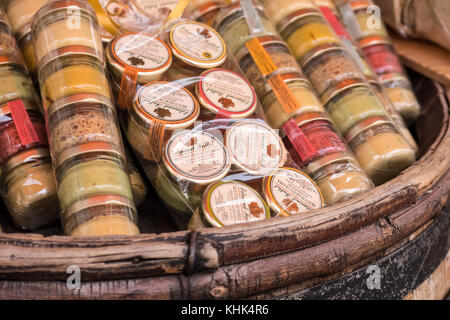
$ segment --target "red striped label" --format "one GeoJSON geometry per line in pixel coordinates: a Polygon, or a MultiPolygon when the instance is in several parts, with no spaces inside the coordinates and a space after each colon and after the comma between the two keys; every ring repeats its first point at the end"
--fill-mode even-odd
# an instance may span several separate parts
{"type": "Polygon", "coordinates": [[[310,157],[314,156],[317,152],[316,150],[302,130],[299,128],[295,121],[292,118],[286,122],[283,126],[283,128],[289,140],[295,149],[302,162],[306,162],[310,157]]]}
{"type": "Polygon", "coordinates": [[[38,136],[31,120],[21,99],[8,102],[8,105],[10,109],[13,121],[16,127],[22,145],[28,145],[34,143],[39,143],[40,141],[39,136],[38,136]]]}

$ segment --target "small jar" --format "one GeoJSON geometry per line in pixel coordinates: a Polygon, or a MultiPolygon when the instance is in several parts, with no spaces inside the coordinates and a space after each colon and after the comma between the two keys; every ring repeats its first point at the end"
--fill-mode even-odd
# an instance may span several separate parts
{"type": "Polygon", "coordinates": [[[102,142],[109,143],[118,147],[122,146],[121,136],[116,119],[116,113],[114,107],[110,101],[102,96],[86,94],[80,94],[61,99],[52,104],[47,113],[49,127],[52,155],[53,159],[58,160],[62,153],[69,149],[81,144],[92,142],[102,142]]]}
{"type": "Polygon", "coordinates": [[[346,152],[338,152],[329,154],[314,161],[309,163],[304,169],[307,174],[315,181],[322,193],[326,204],[333,205],[339,202],[344,201],[354,196],[368,191],[374,187],[373,183],[365,173],[352,155],[346,152]]]}
{"type": "Polygon", "coordinates": [[[92,142],[79,145],[65,151],[55,162],[55,174],[57,183],[61,209],[63,212],[77,202],[98,195],[119,195],[132,200],[133,198],[130,180],[127,172],[125,159],[121,148],[105,143],[92,142]]]}
{"type": "Polygon", "coordinates": [[[169,68],[172,62],[172,54],[168,46],[161,40],[154,36],[141,33],[127,33],[116,37],[110,43],[106,51],[106,56],[109,68],[113,74],[113,78],[122,91],[128,89],[126,81],[130,81],[134,82],[134,88],[136,88],[136,84],[143,85],[153,81],[160,80],[162,76],[169,68]]]}
{"type": "Polygon", "coordinates": [[[254,6],[256,13],[257,13],[255,17],[253,14],[245,15],[244,10],[240,3],[235,3],[218,14],[214,25],[216,30],[221,34],[232,54],[234,55],[249,41],[256,37],[271,36],[277,36],[277,31],[265,14],[261,5],[254,6]],[[257,29],[252,26],[257,24],[257,29]]]}
{"type": "Polygon", "coordinates": [[[228,181],[211,184],[205,191],[202,198],[201,208],[196,211],[189,224],[189,229],[198,229],[208,227],[221,227],[243,223],[260,221],[271,218],[270,210],[262,197],[256,190],[241,182],[237,181],[228,181]]]}
{"type": "Polygon", "coordinates": [[[363,120],[374,117],[389,117],[386,110],[379,99],[377,97],[366,84],[354,82],[353,84],[336,89],[333,95],[326,101],[325,106],[331,118],[342,135],[344,135],[357,124],[363,120]]]}
{"type": "Polygon", "coordinates": [[[3,63],[0,60],[0,104],[3,104],[9,101],[17,100],[19,99],[33,101],[39,101],[39,98],[31,80],[29,78],[24,68],[20,66],[15,64],[11,64],[10,61],[3,63]]]}
{"type": "Polygon", "coordinates": [[[2,59],[6,59],[16,64],[24,66],[25,64],[20,48],[19,48],[14,35],[12,31],[10,26],[6,23],[0,21],[0,56],[2,59]]]}
{"type": "Polygon", "coordinates": [[[357,80],[364,81],[364,75],[356,62],[344,48],[337,48],[333,46],[328,48],[315,50],[313,52],[303,65],[304,70],[316,91],[322,97],[329,89],[334,90],[333,88],[343,82],[357,80]]]}
{"type": "Polygon", "coordinates": [[[165,146],[163,157],[163,164],[159,166],[157,177],[153,183],[155,191],[170,210],[174,214],[188,219],[200,204],[201,199],[204,189],[210,184],[219,181],[229,173],[230,167],[228,153],[225,147],[219,138],[207,132],[191,130],[175,133],[165,146]]]}
{"type": "Polygon", "coordinates": [[[48,61],[50,56],[54,56],[54,52],[59,51],[64,48],[66,52],[78,52],[79,47],[89,48],[93,55],[99,60],[104,62],[104,56],[103,45],[95,12],[88,2],[79,0],[58,0],[50,2],[44,6],[34,15],[32,27],[37,65],[42,69],[48,61]]]}
{"type": "Polygon", "coordinates": [[[15,225],[19,228],[25,230],[34,230],[43,227],[59,218],[59,207],[56,186],[48,148],[36,148],[24,151],[15,155],[3,164],[2,191],[3,199],[6,205],[15,225]]]}
{"type": "Polygon", "coordinates": [[[388,38],[388,34],[386,29],[381,18],[374,15],[374,11],[368,8],[374,4],[370,1],[351,1],[350,5],[356,17],[357,23],[356,28],[358,29],[353,33],[358,36],[355,38],[358,40],[372,36],[378,36],[388,38]]]}
{"type": "MultiPolygon", "coordinates": [[[[304,77],[300,67],[287,46],[278,36],[267,36],[258,38],[259,41],[277,68],[276,74],[296,73],[301,75],[299,77],[304,77]]],[[[235,58],[239,64],[244,73],[255,89],[255,90],[259,98],[263,96],[267,93],[267,86],[268,86],[266,77],[260,71],[256,62],[245,45],[236,55],[235,58]]]]}
{"type": "Polygon", "coordinates": [[[137,226],[137,213],[134,203],[129,198],[118,195],[98,195],[77,202],[65,211],[62,220],[62,222],[65,234],[74,237],[93,237],[118,235],[123,236],[130,236],[139,235],[139,230],[137,226]]]}
{"type": "Polygon", "coordinates": [[[415,162],[415,152],[404,138],[398,132],[394,125],[388,118],[378,117],[374,117],[362,121],[349,132],[345,137],[348,142],[362,168],[375,184],[379,185],[395,177],[415,162]]]}
{"type": "Polygon", "coordinates": [[[364,39],[364,42],[360,41],[360,45],[368,61],[371,65],[374,70],[378,75],[382,75],[388,73],[403,73],[404,71],[402,66],[394,49],[388,40],[383,38],[375,37],[377,38],[372,37],[369,39],[364,39]]]}
{"type": "Polygon", "coordinates": [[[202,73],[195,85],[195,93],[202,107],[201,118],[210,120],[213,117],[232,119],[240,119],[250,117],[255,111],[258,104],[258,100],[255,91],[249,82],[242,76],[234,72],[223,69],[211,69],[202,73]]]}
{"type": "Polygon", "coordinates": [[[421,109],[420,105],[413,91],[410,81],[406,77],[402,75],[391,74],[387,74],[381,77],[380,76],[380,81],[384,87],[387,95],[397,111],[398,111],[408,125],[413,124],[419,115],[420,115],[421,109]]]}
{"type": "Polygon", "coordinates": [[[175,130],[182,129],[186,129],[192,127],[199,115],[200,109],[198,102],[190,92],[184,88],[174,83],[159,81],[161,82],[152,82],[140,88],[134,101],[133,106],[129,113],[128,124],[126,131],[128,140],[136,155],[142,160],[148,160],[156,163],[160,161],[163,151],[163,146],[172,135],[175,130]]]}
{"type": "Polygon", "coordinates": [[[227,131],[226,134],[225,143],[229,153],[231,161],[237,170],[246,172],[251,175],[265,175],[278,168],[285,166],[287,159],[287,152],[278,134],[269,127],[262,121],[255,119],[250,119],[235,122],[227,131]]]}
{"type": "Polygon", "coordinates": [[[273,24],[277,25],[281,22],[287,17],[295,13],[304,9],[316,9],[316,5],[314,4],[312,0],[280,0],[276,1],[270,0],[262,0],[261,3],[263,4],[266,14],[270,17],[273,24]]]}
{"type": "Polygon", "coordinates": [[[20,32],[16,35],[18,44],[22,52],[28,70],[32,76],[37,75],[37,68],[35,54],[35,49],[31,29],[31,25],[27,25],[29,29],[24,31],[24,33],[20,32]]]}
{"type": "Polygon", "coordinates": [[[14,33],[18,33],[25,25],[30,24],[36,12],[50,0],[9,0],[4,6],[9,21],[12,27],[14,33]]]}
{"type": "Polygon", "coordinates": [[[308,81],[295,74],[284,74],[282,77],[287,87],[291,92],[295,99],[298,107],[296,110],[287,112],[280,101],[275,92],[271,89],[261,100],[264,110],[265,115],[270,126],[275,129],[280,129],[288,120],[297,115],[313,112],[326,112],[308,81]]]}
{"type": "Polygon", "coordinates": [[[297,12],[286,18],[285,20],[279,28],[281,35],[293,52],[296,59],[303,65],[302,61],[311,50],[322,47],[324,45],[340,45],[341,41],[333,31],[317,8],[315,9],[305,9],[297,12]]]}
{"type": "Polygon", "coordinates": [[[313,180],[304,173],[294,168],[284,167],[273,171],[269,176],[264,178],[263,183],[263,191],[264,199],[276,216],[287,216],[304,213],[311,210],[322,208],[324,205],[324,200],[322,194],[313,180]]]}
{"type": "Polygon", "coordinates": [[[24,100],[15,100],[0,106],[0,164],[17,154],[23,151],[39,147],[48,147],[45,122],[35,102],[24,100]]]}
{"type": "Polygon", "coordinates": [[[48,109],[56,100],[78,94],[94,94],[102,96],[108,99],[111,99],[110,89],[108,79],[100,62],[93,56],[85,55],[86,51],[82,50],[79,55],[71,55],[65,56],[63,52],[59,57],[53,60],[42,69],[39,70],[39,81],[41,85],[41,92],[44,108],[48,109]]]}

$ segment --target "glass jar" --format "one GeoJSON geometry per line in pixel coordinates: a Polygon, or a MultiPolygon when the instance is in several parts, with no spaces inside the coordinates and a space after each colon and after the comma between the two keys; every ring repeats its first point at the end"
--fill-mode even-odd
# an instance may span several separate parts
{"type": "Polygon", "coordinates": [[[0,106],[0,164],[17,154],[26,150],[35,148],[48,146],[45,123],[36,103],[24,100],[14,100],[0,106]]]}
{"type": "Polygon", "coordinates": [[[311,210],[322,208],[324,205],[324,200],[322,194],[313,180],[304,173],[294,168],[284,167],[273,171],[269,176],[264,178],[262,187],[264,198],[269,206],[276,216],[287,216],[304,213],[311,210]]]}
{"type": "Polygon", "coordinates": [[[172,135],[175,130],[180,129],[186,129],[192,127],[199,115],[200,109],[197,101],[189,91],[175,83],[160,81],[149,83],[139,89],[129,114],[127,130],[126,128],[128,141],[136,154],[140,160],[148,160],[156,163],[160,161],[163,151],[163,146],[172,135]]]}
{"type": "MultiPolygon", "coordinates": [[[[295,73],[300,74],[300,77],[304,77],[300,67],[287,46],[278,36],[267,36],[258,38],[259,43],[261,44],[274,64],[277,68],[277,74],[295,73]]],[[[244,73],[253,86],[258,96],[261,97],[267,93],[267,86],[268,86],[266,77],[260,71],[257,64],[245,45],[236,55],[235,58],[244,73]]]]}
{"type": "Polygon", "coordinates": [[[4,6],[9,21],[12,27],[14,33],[18,33],[22,28],[31,22],[35,13],[50,0],[9,0],[4,6]]]}
{"type": "Polygon", "coordinates": [[[102,96],[108,99],[111,99],[110,89],[108,79],[100,62],[94,57],[84,55],[87,51],[83,51],[78,55],[69,55],[65,56],[63,53],[57,58],[48,63],[44,68],[39,70],[39,81],[41,85],[41,92],[44,108],[47,109],[56,101],[62,98],[78,94],[94,94],[102,96]]]}
{"type": "Polygon", "coordinates": [[[333,31],[317,8],[315,9],[306,9],[299,11],[287,18],[283,25],[279,28],[281,36],[287,43],[290,48],[293,52],[296,59],[300,62],[303,67],[304,63],[302,61],[311,50],[322,47],[324,45],[340,45],[341,41],[333,31]]]}
{"type": "Polygon", "coordinates": [[[233,119],[240,119],[250,117],[255,111],[258,104],[258,100],[255,92],[253,88],[245,78],[234,72],[223,69],[211,69],[202,73],[195,85],[195,93],[202,107],[201,116],[205,119],[211,119],[211,117],[233,119]]]}
{"type": "Polygon", "coordinates": [[[346,135],[348,131],[362,120],[378,116],[385,117],[389,117],[385,108],[377,97],[366,84],[355,82],[353,84],[336,89],[331,97],[326,101],[325,106],[332,120],[342,135],[346,135]]]}
{"type": "Polygon", "coordinates": [[[277,25],[283,21],[286,17],[291,16],[297,12],[306,9],[315,9],[316,7],[312,0],[280,0],[276,1],[270,0],[262,0],[261,2],[263,5],[266,13],[271,19],[274,25],[277,25]]]}
{"type": "Polygon", "coordinates": [[[362,121],[356,126],[346,135],[346,139],[363,169],[375,184],[379,185],[395,177],[415,162],[415,152],[404,138],[398,132],[394,125],[388,118],[378,117],[374,117],[362,121]]]}
{"type": "Polygon", "coordinates": [[[29,32],[22,34],[21,33],[17,35],[17,41],[19,46],[21,50],[27,66],[27,68],[31,75],[35,76],[36,74],[37,76],[37,68],[35,56],[35,49],[33,39],[32,37],[31,26],[29,32]]]}
{"type": "Polygon", "coordinates": [[[218,137],[204,131],[192,131],[182,131],[174,134],[165,146],[163,157],[163,164],[159,166],[157,177],[153,184],[156,192],[172,213],[188,219],[195,210],[200,204],[201,199],[204,189],[210,184],[218,181],[225,177],[230,170],[230,165],[226,148],[218,137]]]}
{"type": "Polygon", "coordinates": [[[270,126],[275,129],[280,129],[288,120],[297,115],[313,112],[326,112],[322,104],[317,97],[309,82],[303,78],[299,78],[297,74],[284,74],[282,77],[287,87],[295,98],[298,107],[299,108],[292,112],[287,112],[275,93],[271,88],[261,100],[266,118],[270,126]]]}
{"type": "Polygon", "coordinates": [[[34,148],[16,154],[3,164],[2,185],[2,194],[4,202],[12,218],[15,225],[19,228],[25,230],[34,230],[45,226],[49,223],[59,218],[59,207],[56,186],[48,148],[34,148]]]}
{"type": "Polygon", "coordinates": [[[251,175],[262,175],[267,174],[276,169],[284,166],[287,161],[287,152],[278,134],[262,121],[255,119],[250,119],[235,122],[226,132],[225,144],[228,150],[230,157],[232,163],[238,171],[243,171],[251,175]]]}
{"type": "MultiPolygon", "coordinates": [[[[0,56],[2,60],[6,59],[16,64],[24,66],[25,64],[21,51],[18,46],[14,35],[9,25],[5,21],[5,23],[0,21],[0,56]]],[[[1,11],[1,6],[0,9],[1,11]]]]}
{"type": "Polygon", "coordinates": [[[35,52],[37,64],[41,69],[50,60],[49,56],[54,56],[54,52],[59,51],[64,48],[66,54],[73,51],[77,54],[79,47],[88,48],[97,59],[103,62],[104,58],[103,43],[100,35],[98,22],[95,12],[88,2],[79,0],[56,0],[50,2],[42,7],[34,16],[32,29],[35,46],[35,52]]]}
{"type": "Polygon", "coordinates": [[[18,65],[8,63],[4,63],[4,64],[0,62],[0,104],[3,104],[9,101],[17,100],[19,99],[33,101],[39,101],[38,95],[34,87],[32,82],[27,75],[24,68],[18,65]]]}
{"type": "Polygon", "coordinates": [[[109,236],[115,235],[130,236],[139,235],[139,230],[137,226],[137,212],[134,204],[129,198],[116,195],[97,195],[77,202],[65,211],[62,220],[65,234],[74,237],[86,237],[109,236]]]}
{"type": "Polygon", "coordinates": [[[119,148],[122,146],[121,135],[116,120],[116,113],[114,107],[110,101],[102,96],[86,94],[80,94],[61,99],[52,104],[47,113],[50,136],[52,156],[57,162],[62,153],[69,149],[81,144],[92,142],[104,142],[114,145],[119,148]]]}
{"type": "Polygon", "coordinates": [[[374,40],[372,41],[367,41],[367,44],[360,44],[364,53],[375,72],[379,75],[382,75],[388,73],[403,73],[403,68],[392,46],[387,40],[374,40]]]}
{"type": "Polygon", "coordinates": [[[374,11],[368,8],[374,4],[370,1],[361,1],[351,1],[350,5],[356,17],[357,23],[355,26],[358,29],[353,32],[357,36],[357,40],[358,40],[372,36],[378,36],[388,38],[388,34],[386,29],[381,18],[374,15],[374,11]]]}
{"type": "Polygon", "coordinates": [[[229,4],[226,0],[194,0],[189,2],[189,3],[185,10],[185,16],[197,21],[204,23],[211,26],[214,22],[215,16],[229,4]]]}
{"type": "Polygon", "coordinates": [[[241,182],[237,181],[224,181],[212,184],[204,191],[201,206],[192,217],[189,223],[189,229],[198,229],[208,227],[222,227],[235,224],[260,221],[271,218],[270,210],[262,197],[256,190],[241,182]]]}
{"type": "Polygon", "coordinates": [[[65,151],[55,163],[55,172],[61,208],[63,212],[78,201],[97,195],[119,195],[133,200],[130,181],[121,149],[106,143],[93,142],[79,145],[65,151]]]}
{"type": "Polygon", "coordinates": [[[303,66],[305,73],[308,77],[316,91],[321,97],[329,90],[333,91],[336,86],[343,82],[352,81],[364,81],[364,75],[356,62],[344,48],[338,48],[333,46],[325,49],[314,50],[310,57],[303,66]]]}
{"type": "Polygon", "coordinates": [[[414,93],[410,82],[405,76],[396,74],[387,74],[380,77],[380,81],[384,87],[387,95],[397,111],[398,111],[408,125],[413,124],[419,115],[420,115],[421,109],[420,105],[414,93]]]}
{"type": "Polygon", "coordinates": [[[229,49],[232,53],[234,55],[249,41],[256,37],[271,36],[277,36],[277,32],[271,21],[266,16],[262,7],[262,6],[257,5],[253,7],[256,13],[256,17],[252,14],[248,15],[244,15],[244,9],[240,3],[236,3],[221,11],[217,16],[214,24],[215,28],[223,37],[229,49]],[[254,24],[258,25],[258,28],[252,28],[254,24]]]}

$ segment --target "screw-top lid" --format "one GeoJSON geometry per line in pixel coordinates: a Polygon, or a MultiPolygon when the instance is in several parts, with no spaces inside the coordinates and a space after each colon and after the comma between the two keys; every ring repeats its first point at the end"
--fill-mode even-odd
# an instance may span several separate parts
{"type": "Polygon", "coordinates": [[[301,23],[300,20],[308,17],[315,17],[321,19],[325,22],[318,8],[307,8],[294,12],[287,16],[279,22],[277,28],[282,36],[284,38],[292,32],[300,27],[297,23],[301,23]],[[296,27],[293,29],[292,29],[294,25],[296,27]]]}
{"type": "Polygon", "coordinates": [[[98,61],[99,64],[104,67],[105,65],[105,60],[103,56],[103,52],[101,52],[93,48],[85,46],[77,45],[73,45],[71,46],[67,46],[56,49],[46,54],[38,63],[38,67],[41,69],[43,68],[51,62],[55,60],[67,57],[72,58],[80,56],[84,56],[88,57],[93,58],[94,61],[98,61]]]}
{"type": "Polygon", "coordinates": [[[379,116],[375,117],[374,117],[366,119],[361,121],[353,127],[350,130],[345,136],[345,140],[350,144],[352,140],[358,136],[358,135],[367,130],[381,125],[389,124],[393,125],[392,121],[387,117],[379,116]]]}
{"type": "Polygon", "coordinates": [[[95,105],[103,105],[112,109],[115,110],[115,108],[110,99],[101,95],[85,93],[86,94],[78,94],[65,97],[59,99],[52,103],[47,112],[48,118],[50,119],[54,113],[63,109],[67,107],[71,107],[90,104],[95,105]]]}
{"type": "Polygon", "coordinates": [[[41,159],[48,158],[50,163],[50,156],[48,148],[36,148],[34,149],[26,150],[12,157],[6,161],[3,165],[3,173],[7,173],[11,171],[17,167],[23,164],[33,162],[41,159]]]}

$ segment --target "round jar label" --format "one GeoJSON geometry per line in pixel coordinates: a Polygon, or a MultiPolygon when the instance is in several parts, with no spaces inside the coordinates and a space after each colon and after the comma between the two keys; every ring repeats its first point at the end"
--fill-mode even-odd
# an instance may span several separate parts
{"type": "Polygon", "coordinates": [[[228,182],[220,183],[213,188],[208,195],[207,204],[207,212],[208,218],[217,224],[217,222],[222,226],[248,222],[258,221],[266,219],[268,215],[266,206],[264,202],[256,191],[248,186],[242,183],[232,181],[228,182]]]}
{"type": "Polygon", "coordinates": [[[301,172],[294,169],[287,168],[283,168],[276,171],[269,179],[269,190],[266,190],[273,200],[276,206],[291,215],[300,213],[323,207],[323,201],[321,193],[318,188],[312,180],[301,172]]]}
{"type": "Polygon", "coordinates": [[[173,27],[170,33],[170,39],[172,47],[179,56],[186,59],[202,63],[214,63],[223,59],[226,53],[225,44],[223,40],[215,30],[204,24],[195,22],[182,22],[173,27]]]}
{"type": "Polygon", "coordinates": [[[227,135],[227,146],[232,157],[237,165],[252,174],[256,174],[274,170],[283,166],[286,158],[286,152],[278,135],[271,129],[262,123],[257,121],[242,121],[237,123],[228,130],[227,135]]]}
{"type": "Polygon", "coordinates": [[[201,75],[201,79],[198,83],[198,94],[204,103],[211,108],[224,110],[226,112],[232,114],[239,114],[246,113],[255,108],[257,99],[254,91],[251,85],[241,76],[231,71],[220,69],[213,69],[205,72],[201,75]]]}
{"type": "Polygon", "coordinates": [[[166,147],[166,164],[171,171],[182,178],[186,178],[198,181],[203,181],[217,178],[225,174],[229,166],[227,154],[226,150],[223,144],[214,136],[204,132],[194,131],[186,131],[175,136],[169,141],[166,147]]]}
{"type": "Polygon", "coordinates": [[[117,38],[113,46],[113,52],[115,56],[121,63],[142,71],[148,70],[151,71],[156,71],[165,68],[170,62],[171,58],[171,54],[168,46],[159,39],[154,37],[142,34],[128,34],[117,38]]]}
{"type": "Polygon", "coordinates": [[[146,113],[152,117],[167,123],[182,121],[191,117],[197,109],[197,103],[194,97],[185,89],[175,84],[166,82],[155,82],[141,88],[138,98],[139,105],[146,113]]]}

